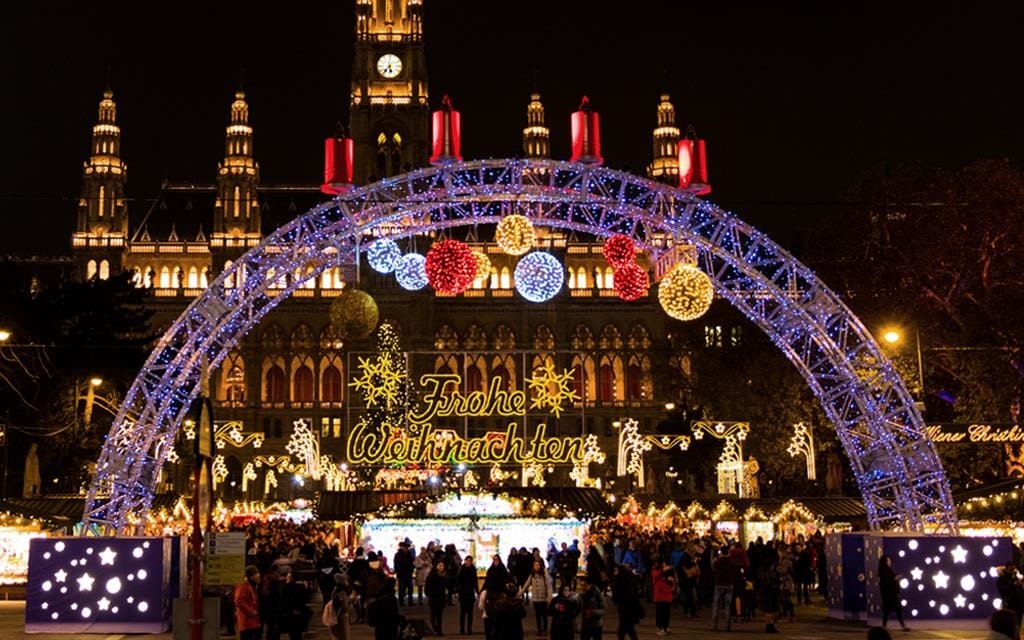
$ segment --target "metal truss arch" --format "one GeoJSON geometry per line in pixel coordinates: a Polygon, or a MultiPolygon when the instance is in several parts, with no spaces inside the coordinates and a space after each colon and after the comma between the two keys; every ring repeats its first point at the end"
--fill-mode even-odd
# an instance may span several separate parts
{"type": "Polygon", "coordinates": [[[149,508],[162,466],[192,400],[199,394],[201,371],[216,368],[240,339],[279,303],[326,268],[355,264],[360,246],[380,236],[397,238],[462,226],[495,223],[510,212],[528,216],[536,225],[562,228],[600,236],[625,233],[656,262],[680,243],[696,246],[699,266],[712,278],[716,292],[758,325],[793,363],[821,402],[852,464],[872,528],[922,531],[928,524],[953,532],[958,526],[945,473],[913,400],[876,342],[856,316],[807,267],[760,232],[729,213],[686,192],[625,173],[589,165],[543,160],[488,160],[452,164],[420,170],[363,187],[309,211],[273,232],[216,278],[207,290],[193,301],[161,339],[129,391],[101,453],[86,502],[85,522],[105,531],[122,532],[132,528],[149,508]]]}

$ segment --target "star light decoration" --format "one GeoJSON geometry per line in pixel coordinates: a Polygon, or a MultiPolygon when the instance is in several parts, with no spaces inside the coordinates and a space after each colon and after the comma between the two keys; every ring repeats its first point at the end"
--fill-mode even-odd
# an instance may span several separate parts
{"type": "Polygon", "coordinates": [[[531,409],[538,409],[548,408],[556,417],[560,417],[565,401],[570,403],[580,399],[572,387],[574,369],[563,370],[561,374],[556,371],[553,362],[547,361],[543,366],[536,369],[528,382],[529,388],[532,392],[531,409]]]}
{"type": "Polygon", "coordinates": [[[293,431],[285,449],[291,454],[302,460],[308,476],[315,480],[319,480],[321,476],[319,443],[315,437],[304,419],[296,419],[293,424],[293,431]]]}
{"type": "Polygon", "coordinates": [[[669,316],[684,321],[694,320],[704,314],[709,308],[714,297],[714,288],[709,276],[692,264],[681,263],[673,267],[671,271],[661,279],[658,295],[660,303],[663,309],[669,316]]]}
{"type": "Polygon", "coordinates": [[[521,255],[529,251],[533,246],[535,235],[532,223],[524,215],[515,214],[504,217],[497,226],[495,233],[495,242],[507,255],[521,255]]]}

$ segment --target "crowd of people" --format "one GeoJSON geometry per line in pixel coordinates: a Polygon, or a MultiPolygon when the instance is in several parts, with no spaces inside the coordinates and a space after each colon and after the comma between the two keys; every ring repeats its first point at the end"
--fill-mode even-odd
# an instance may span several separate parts
{"type": "Polygon", "coordinates": [[[522,640],[525,621],[531,610],[536,634],[560,640],[600,640],[606,611],[613,606],[618,614],[617,640],[636,640],[636,626],[651,606],[657,635],[669,635],[673,615],[696,618],[708,610],[713,629],[731,629],[734,623],[763,620],[765,632],[777,632],[779,622],[795,619],[794,603],[810,602],[812,594],[824,592],[824,540],[820,534],[788,543],[758,539],[745,546],[714,533],[707,535],[673,529],[643,529],[610,519],[593,524],[587,546],[578,541],[549,541],[546,549],[513,547],[504,558],[495,554],[484,572],[479,572],[472,555],[462,557],[454,544],[430,541],[419,547],[406,538],[391,557],[370,548],[358,548],[350,555],[331,526],[311,520],[299,525],[286,520],[253,523],[246,528],[248,563],[245,582],[224,598],[223,618],[230,618],[243,640],[300,639],[315,615],[310,598],[317,589],[324,604],[321,619],[337,639],[348,640],[352,624],[371,624],[377,640],[395,640],[401,631],[410,636],[445,635],[447,609],[457,608],[458,634],[472,635],[481,621],[486,640],[522,640]],[[401,613],[412,604],[427,604],[428,620],[406,619],[401,613]]]}

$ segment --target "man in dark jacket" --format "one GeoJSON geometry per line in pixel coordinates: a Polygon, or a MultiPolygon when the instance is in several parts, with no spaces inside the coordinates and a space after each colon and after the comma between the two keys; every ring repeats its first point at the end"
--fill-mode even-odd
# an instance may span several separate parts
{"type": "Polygon", "coordinates": [[[397,640],[400,626],[406,620],[399,612],[398,601],[395,594],[395,579],[389,577],[385,581],[377,598],[367,606],[367,620],[374,629],[374,640],[397,640]]]}
{"type": "Polygon", "coordinates": [[[603,629],[603,618],[606,612],[604,596],[596,585],[591,584],[585,576],[579,580],[579,602],[581,614],[580,631],[580,640],[601,640],[603,629]]]}
{"type": "Polygon", "coordinates": [[[412,553],[410,545],[408,541],[404,541],[399,544],[398,550],[395,554],[393,560],[393,568],[397,582],[398,596],[399,604],[412,605],[414,564],[415,559],[412,553]]]}

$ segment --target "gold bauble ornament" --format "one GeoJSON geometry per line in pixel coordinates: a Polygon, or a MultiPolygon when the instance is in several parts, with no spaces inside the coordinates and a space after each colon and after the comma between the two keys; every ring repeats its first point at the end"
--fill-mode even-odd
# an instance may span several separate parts
{"type": "Polygon", "coordinates": [[[685,321],[693,320],[701,316],[708,310],[714,297],[714,288],[710,277],[694,265],[683,263],[679,263],[660,281],[658,296],[660,304],[667,314],[674,318],[685,321]]]}
{"type": "Polygon", "coordinates": [[[534,231],[533,226],[529,219],[522,215],[515,214],[504,217],[497,226],[495,233],[495,243],[506,253],[510,255],[521,255],[527,252],[532,248],[534,241],[534,231]]]}
{"type": "Polygon", "coordinates": [[[488,256],[481,250],[473,250],[473,254],[476,260],[477,269],[476,270],[475,280],[477,280],[489,278],[491,270],[491,262],[488,256]]]}
{"type": "Polygon", "coordinates": [[[379,310],[374,298],[365,292],[355,289],[345,288],[341,294],[332,300],[330,307],[330,321],[333,327],[345,338],[363,338],[369,336],[377,326],[379,318],[379,310]]]}

